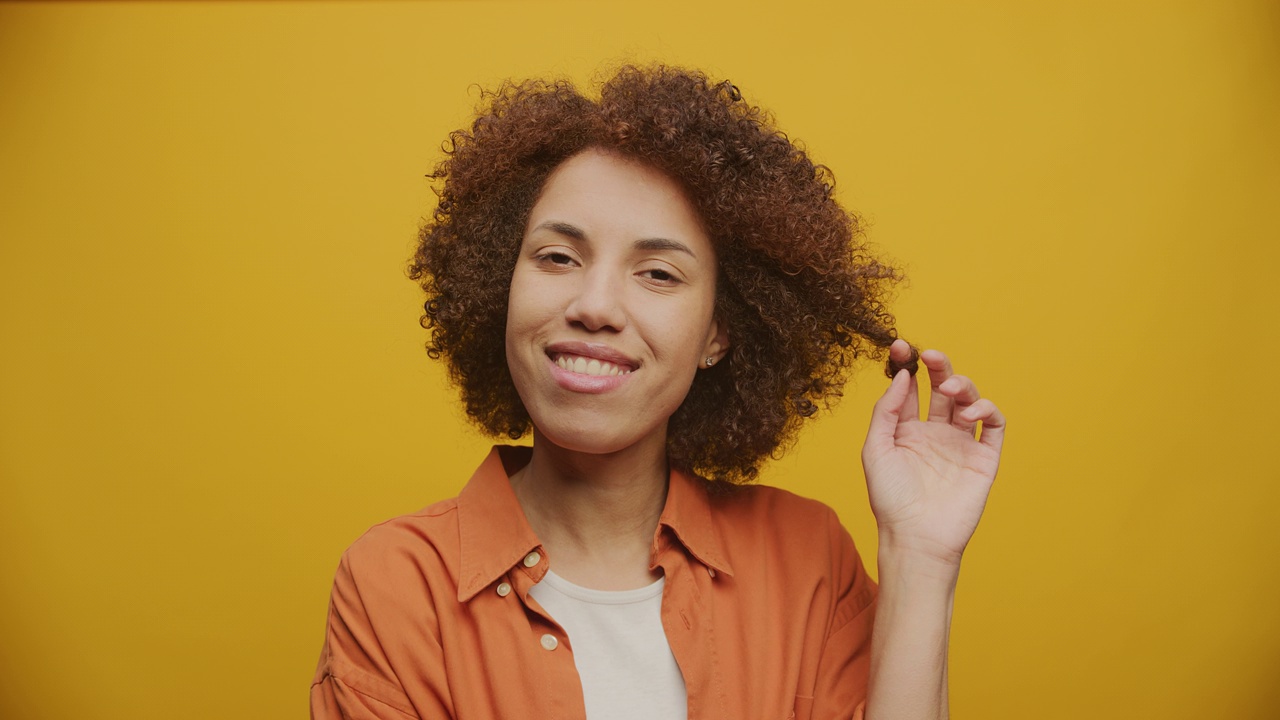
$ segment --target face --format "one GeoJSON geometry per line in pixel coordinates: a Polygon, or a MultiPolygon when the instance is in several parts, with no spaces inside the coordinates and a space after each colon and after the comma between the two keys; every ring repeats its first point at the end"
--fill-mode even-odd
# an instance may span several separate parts
{"type": "Polygon", "coordinates": [[[531,212],[511,283],[506,331],[507,360],[518,391],[542,439],[571,451],[604,454],[645,446],[664,453],[667,421],[684,399],[699,368],[705,368],[708,356],[718,363],[727,349],[728,337],[714,317],[717,260],[701,222],[679,185],[657,170],[621,156],[591,149],[568,159],[551,174],[531,212]]]}

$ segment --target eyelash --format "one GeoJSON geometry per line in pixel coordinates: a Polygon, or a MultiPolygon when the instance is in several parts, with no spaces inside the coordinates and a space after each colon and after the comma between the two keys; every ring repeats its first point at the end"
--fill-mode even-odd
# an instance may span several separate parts
{"type": "Polygon", "coordinates": [[[672,273],[658,268],[652,268],[642,272],[641,275],[651,276],[660,275],[665,277],[649,277],[653,280],[665,284],[669,284],[673,285],[680,284],[681,280],[672,273]]]}
{"type": "Polygon", "coordinates": [[[568,262],[558,262],[557,259],[561,259],[572,262],[573,258],[566,253],[555,251],[551,251],[536,255],[535,260],[542,262],[550,262],[551,264],[561,266],[569,264],[568,262]]]}

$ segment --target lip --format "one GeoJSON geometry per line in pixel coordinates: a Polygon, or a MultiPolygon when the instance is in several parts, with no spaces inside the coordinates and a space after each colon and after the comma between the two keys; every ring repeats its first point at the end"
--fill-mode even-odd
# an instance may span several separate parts
{"type": "Polygon", "coordinates": [[[594,394],[609,392],[627,383],[636,369],[640,366],[639,362],[614,349],[602,344],[568,341],[550,344],[545,350],[550,371],[557,384],[562,388],[574,392],[594,394]],[[555,355],[568,354],[608,362],[630,371],[626,374],[597,376],[581,374],[559,367],[555,361],[555,355]]]}
{"type": "Polygon", "coordinates": [[[626,370],[634,371],[640,368],[640,362],[604,344],[575,341],[562,341],[546,346],[545,351],[549,358],[554,361],[554,356],[560,354],[567,354],[599,360],[603,362],[608,362],[626,370]]]}

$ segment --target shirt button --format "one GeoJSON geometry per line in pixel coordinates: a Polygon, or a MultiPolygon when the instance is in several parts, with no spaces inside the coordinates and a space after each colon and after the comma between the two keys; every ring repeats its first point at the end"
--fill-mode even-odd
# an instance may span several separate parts
{"type": "Polygon", "coordinates": [[[558,641],[556,637],[550,634],[543,634],[540,641],[543,648],[549,651],[555,650],[558,645],[558,641]]]}
{"type": "Polygon", "coordinates": [[[510,584],[506,582],[502,582],[497,586],[496,590],[497,594],[501,597],[505,597],[511,592],[512,588],[510,584]]]}
{"type": "Polygon", "coordinates": [[[527,554],[523,560],[523,565],[528,568],[531,568],[538,564],[541,558],[540,554],[536,550],[527,554]]]}

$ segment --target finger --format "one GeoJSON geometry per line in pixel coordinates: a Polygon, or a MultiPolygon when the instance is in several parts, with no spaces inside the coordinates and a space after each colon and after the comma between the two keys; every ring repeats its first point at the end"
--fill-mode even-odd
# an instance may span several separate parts
{"type": "Polygon", "coordinates": [[[917,374],[919,367],[919,355],[917,350],[904,340],[898,338],[891,342],[889,349],[889,360],[886,367],[886,375],[891,378],[899,369],[908,369],[912,375],[917,374]]]}
{"type": "Polygon", "coordinates": [[[892,448],[895,442],[896,429],[908,396],[910,373],[901,369],[894,377],[889,386],[873,408],[871,420],[869,424],[865,449],[883,450],[892,448]]]}
{"type": "Polygon", "coordinates": [[[920,421],[920,408],[918,386],[918,381],[916,377],[908,372],[906,397],[898,417],[899,424],[907,422],[920,421]]]}
{"type": "Polygon", "coordinates": [[[988,399],[980,399],[959,413],[966,422],[982,422],[982,428],[979,438],[980,442],[998,452],[1001,451],[1006,423],[1003,415],[992,401],[988,399]]]}
{"type": "Polygon", "coordinates": [[[980,398],[979,392],[975,384],[968,377],[960,375],[953,375],[936,388],[937,393],[947,397],[953,405],[950,421],[952,425],[967,432],[972,432],[975,427],[975,423],[965,419],[964,411],[977,402],[980,398]]]}
{"type": "Polygon", "coordinates": [[[942,352],[935,350],[927,350],[921,353],[920,358],[928,370],[931,387],[931,393],[928,412],[928,420],[936,420],[950,422],[952,419],[954,403],[950,397],[938,391],[939,386],[953,375],[952,366],[948,357],[942,352]]]}
{"type": "MultiPolygon", "coordinates": [[[[919,403],[918,384],[915,376],[908,373],[907,390],[907,395],[904,403],[905,407],[899,414],[897,419],[899,423],[919,420],[919,403]]],[[[893,360],[904,363],[910,360],[912,350],[906,340],[898,339],[890,345],[890,355],[893,360]]],[[[897,381],[897,376],[893,379],[897,381]]]]}

